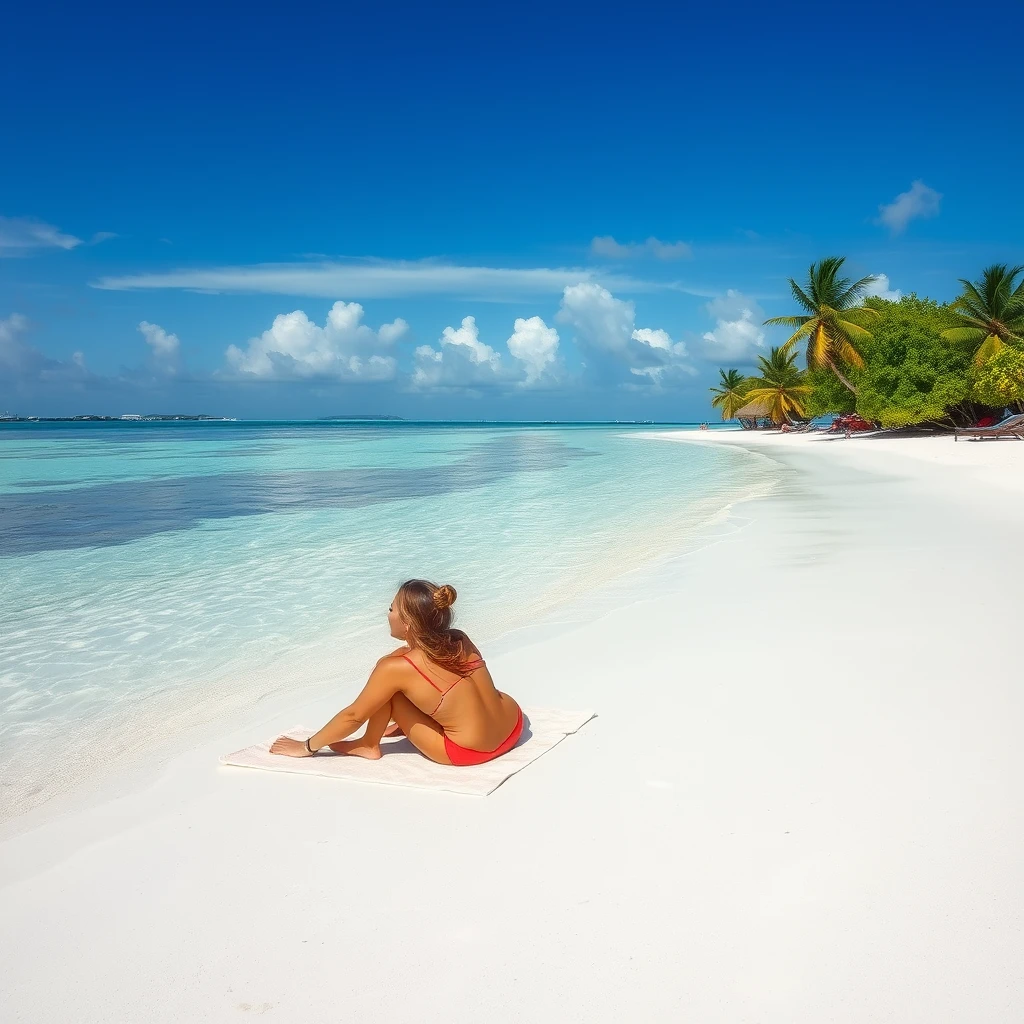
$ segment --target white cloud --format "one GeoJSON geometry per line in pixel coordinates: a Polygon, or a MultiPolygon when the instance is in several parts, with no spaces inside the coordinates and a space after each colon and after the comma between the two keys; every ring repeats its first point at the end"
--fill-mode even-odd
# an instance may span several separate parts
{"type": "Polygon", "coordinates": [[[764,333],[762,327],[764,313],[755,301],[733,289],[729,289],[724,296],[717,297],[706,305],[706,310],[716,321],[714,329],[705,333],[702,337],[705,353],[710,358],[723,361],[740,361],[752,359],[756,349],[764,345],[764,333]]]}
{"type": "Polygon", "coordinates": [[[333,298],[340,293],[357,298],[408,297],[423,295],[449,295],[486,301],[502,302],[535,296],[560,294],[567,285],[587,280],[600,281],[609,287],[640,291],[688,289],[675,282],[649,282],[622,275],[598,274],[591,270],[575,268],[504,268],[461,266],[432,261],[396,262],[377,260],[354,260],[342,262],[275,264],[198,269],[104,278],[92,283],[92,287],[108,290],[181,289],[209,292],[286,294],[333,298]]]}
{"type": "Polygon", "coordinates": [[[481,340],[475,317],[467,315],[458,328],[445,327],[439,340],[440,348],[436,349],[428,345],[419,346],[414,352],[415,366],[411,382],[415,388],[466,389],[493,387],[499,385],[535,386],[556,380],[557,355],[559,340],[557,330],[548,327],[541,317],[520,318],[515,321],[513,333],[507,341],[507,348],[516,366],[506,363],[501,353],[481,340]]]}
{"type": "Polygon", "coordinates": [[[588,360],[588,366],[599,374],[618,376],[628,371],[632,377],[644,377],[654,383],[666,383],[670,378],[694,373],[693,368],[686,363],[687,349],[683,342],[673,342],[667,332],[659,329],[635,328],[635,303],[615,298],[605,287],[591,283],[581,283],[565,289],[557,320],[574,326],[578,345],[588,360]]]}
{"type": "MultiPolygon", "coordinates": [[[[632,338],[655,349],[670,351],[674,346],[668,333],[660,329],[643,328],[632,331],[632,338]]],[[[682,351],[685,353],[685,344],[681,342],[677,344],[682,347],[682,351]]]]}
{"type": "Polygon", "coordinates": [[[287,380],[320,378],[353,381],[386,381],[395,378],[397,364],[390,352],[392,346],[407,330],[408,325],[400,318],[376,331],[361,323],[364,310],[359,303],[334,302],[323,327],[313,323],[302,310],[276,316],[270,329],[257,338],[251,339],[244,350],[234,345],[227,347],[226,358],[229,369],[235,373],[270,380],[287,380]]]}
{"type": "Polygon", "coordinates": [[[517,318],[514,324],[514,332],[507,342],[508,349],[514,358],[522,363],[525,369],[524,385],[529,385],[537,381],[550,371],[556,361],[559,344],[559,336],[555,328],[548,327],[542,318],[535,316],[528,319],[517,318]]]}
{"type": "Polygon", "coordinates": [[[464,351],[470,362],[476,365],[488,365],[493,368],[497,368],[500,363],[500,355],[492,348],[479,340],[479,333],[474,316],[468,316],[463,319],[460,328],[445,327],[442,333],[441,346],[455,346],[464,351]]]}
{"type": "Polygon", "coordinates": [[[631,339],[641,347],[633,352],[635,361],[637,350],[644,355],[647,365],[630,367],[630,372],[633,376],[645,377],[655,386],[662,386],[696,374],[696,369],[686,361],[688,353],[687,346],[683,341],[673,342],[670,335],[662,329],[640,328],[632,332],[631,339]]]}
{"type": "Polygon", "coordinates": [[[864,292],[865,297],[869,296],[873,296],[892,301],[899,301],[902,296],[902,292],[898,289],[891,289],[888,276],[884,274],[875,275],[875,280],[867,286],[864,292]]]}
{"type": "Polygon", "coordinates": [[[82,244],[82,240],[74,236],[61,232],[58,228],[33,218],[16,218],[0,217],[0,256],[26,255],[34,251],[51,248],[68,250],[82,244]]]}
{"type": "Polygon", "coordinates": [[[590,250],[592,255],[616,259],[624,259],[643,256],[650,256],[660,260],[675,260],[692,256],[692,247],[683,241],[668,243],[651,236],[641,243],[620,243],[612,236],[597,236],[592,239],[590,250]]]}
{"type": "Polygon", "coordinates": [[[172,359],[178,355],[180,347],[179,338],[174,334],[170,334],[158,325],[143,321],[138,325],[138,329],[151,349],[155,357],[162,359],[172,359]]]}
{"type": "Polygon", "coordinates": [[[909,222],[914,219],[927,219],[939,214],[942,195],[919,180],[915,180],[909,191],[901,193],[889,204],[880,205],[878,222],[888,227],[893,235],[900,234],[905,230],[909,222]]]}
{"type": "Polygon", "coordinates": [[[616,299],[607,289],[596,283],[583,282],[565,288],[561,305],[556,318],[561,322],[569,323],[576,329],[578,341],[584,349],[598,352],[625,355],[628,349],[635,323],[635,306],[632,302],[616,299]]]}
{"type": "Polygon", "coordinates": [[[507,377],[499,352],[480,340],[475,317],[466,315],[459,328],[445,327],[440,338],[440,351],[424,344],[414,351],[415,368],[411,384],[418,388],[466,388],[495,385],[507,377]]]}

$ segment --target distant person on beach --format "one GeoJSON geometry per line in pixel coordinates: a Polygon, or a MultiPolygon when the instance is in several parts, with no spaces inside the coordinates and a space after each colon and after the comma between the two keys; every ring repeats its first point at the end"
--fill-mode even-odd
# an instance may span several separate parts
{"type": "Polygon", "coordinates": [[[403,733],[423,755],[440,764],[466,766],[493,760],[514,747],[523,731],[523,712],[511,697],[497,690],[479,651],[466,634],[452,627],[451,607],[457,596],[454,588],[415,579],[403,583],[389,609],[388,618],[391,636],[404,642],[402,646],[379,660],[358,697],[305,742],[281,736],[270,746],[271,753],[296,757],[311,756],[326,746],[334,753],[380,759],[382,736],[403,733]],[[364,722],[367,728],[361,737],[347,740],[364,722]]]}

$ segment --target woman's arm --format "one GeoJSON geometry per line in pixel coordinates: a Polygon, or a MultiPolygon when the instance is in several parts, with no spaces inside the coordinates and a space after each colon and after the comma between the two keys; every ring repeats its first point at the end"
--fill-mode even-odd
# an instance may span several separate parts
{"type": "Polygon", "coordinates": [[[393,657],[389,656],[379,661],[362,690],[353,702],[337,714],[322,728],[309,738],[309,751],[304,742],[281,736],[271,746],[270,753],[302,757],[351,735],[399,691],[401,675],[393,657]]]}

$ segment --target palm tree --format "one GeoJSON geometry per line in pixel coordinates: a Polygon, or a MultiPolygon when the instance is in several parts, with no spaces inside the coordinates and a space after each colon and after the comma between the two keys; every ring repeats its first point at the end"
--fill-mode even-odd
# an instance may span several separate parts
{"type": "Polygon", "coordinates": [[[749,402],[762,402],[775,425],[806,417],[805,400],[813,389],[806,383],[806,376],[795,364],[797,356],[795,351],[796,339],[792,338],[782,346],[771,348],[769,357],[758,356],[760,376],[752,380],[745,399],[749,402]]]}
{"type": "Polygon", "coordinates": [[[978,345],[974,358],[975,365],[980,366],[1010,343],[1021,343],[1024,339],[1024,282],[1015,287],[1015,280],[1024,270],[1024,266],[1009,267],[1005,264],[995,264],[984,269],[980,281],[973,283],[962,278],[963,294],[952,304],[961,321],[961,326],[942,331],[942,338],[953,341],[973,342],[978,345]]]}
{"type": "Polygon", "coordinates": [[[794,297],[808,315],[777,317],[765,321],[766,325],[778,324],[798,328],[788,341],[795,342],[807,337],[806,360],[809,369],[829,368],[852,393],[857,394],[856,389],[839,368],[841,364],[861,368],[865,364],[857,344],[871,340],[871,333],[850,317],[876,317],[878,312],[862,304],[867,287],[876,279],[873,275],[855,281],[837,276],[846,258],[830,257],[810,265],[807,285],[802,287],[792,278],[789,283],[794,297]]]}
{"type": "Polygon", "coordinates": [[[746,394],[749,383],[747,378],[736,369],[719,369],[720,377],[719,386],[710,388],[713,397],[711,403],[713,408],[720,409],[723,421],[733,419],[737,410],[747,402],[746,394]]]}

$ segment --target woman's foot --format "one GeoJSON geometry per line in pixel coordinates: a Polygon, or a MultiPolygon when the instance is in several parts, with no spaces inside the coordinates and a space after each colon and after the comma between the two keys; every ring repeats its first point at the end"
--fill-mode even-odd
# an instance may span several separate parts
{"type": "Polygon", "coordinates": [[[337,754],[357,756],[373,760],[380,759],[382,753],[378,744],[369,745],[363,737],[353,740],[345,740],[330,744],[329,748],[337,754]]]}
{"type": "Polygon", "coordinates": [[[400,736],[405,735],[401,727],[395,722],[391,722],[386,729],[383,735],[387,737],[399,735],[400,736]]]}

